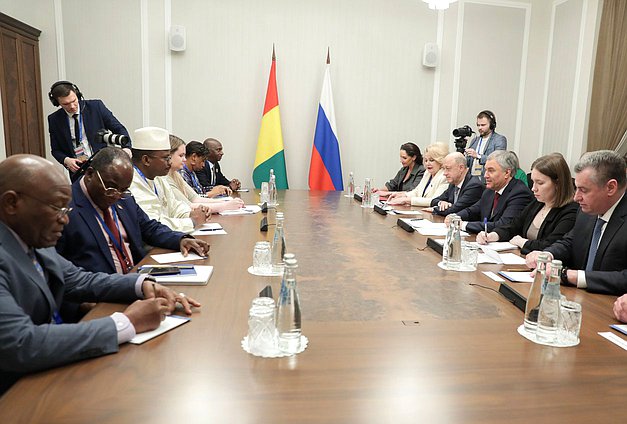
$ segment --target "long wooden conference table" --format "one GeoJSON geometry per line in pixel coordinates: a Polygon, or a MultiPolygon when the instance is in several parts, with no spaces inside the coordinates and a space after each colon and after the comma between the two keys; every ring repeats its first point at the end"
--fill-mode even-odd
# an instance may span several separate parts
{"type": "MultiPolygon", "coordinates": [[[[627,418],[627,352],[597,335],[615,321],[612,312],[613,298],[562,286],[562,293],[584,305],[580,346],[569,348],[554,348],[533,344],[516,333],[524,314],[497,292],[498,285],[479,271],[501,269],[498,265],[481,265],[475,273],[444,271],[436,266],[441,257],[425,245],[427,238],[396,227],[397,217],[379,215],[337,192],[288,191],[280,193],[278,210],[284,211],[288,251],[295,253],[299,263],[298,280],[303,316],[303,333],[310,339],[306,351],[293,357],[266,359],[246,354],[239,343],[246,332],[249,303],[269,283],[277,295],[281,278],[257,277],[247,273],[255,241],[272,239],[273,227],[266,233],[258,231],[261,214],[232,217],[216,217],[229,234],[209,237],[211,253],[205,263],[216,267],[207,287],[175,287],[200,301],[203,306],[194,313],[190,322],[142,345],[122,345],[118,354],[92,359],[25,377],[0,399],[0,423],[278,423],[287,422],[382,423],[625,422],[627,418]]],[[[98,305],[92,317],[123,309],[124,305],[98,305]]],[[[244,193],[245,203],[257,203],[256,193],[244,193]]],[[[525,295],[529,284],[516,284],[515,288],[525,295]]],[[[267,219],[275,222],[272,210],[267,219]]]]}

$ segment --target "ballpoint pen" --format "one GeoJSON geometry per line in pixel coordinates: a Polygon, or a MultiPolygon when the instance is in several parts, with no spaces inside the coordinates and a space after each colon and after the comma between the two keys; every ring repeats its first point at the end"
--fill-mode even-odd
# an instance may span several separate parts
{"type": "Polygon", "coordinates": [[[484,217],[484,230],[486,238],[486,242],[487,240],[488,235],[487,226],[487,217],[484,217]]]}

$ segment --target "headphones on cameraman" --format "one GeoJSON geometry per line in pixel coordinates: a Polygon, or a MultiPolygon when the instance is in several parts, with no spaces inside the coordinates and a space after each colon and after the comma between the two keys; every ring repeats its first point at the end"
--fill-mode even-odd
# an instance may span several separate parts
{"type": "Polygon", "coordinates": [[[495,130],[496,126],[496,119],[494,113],[489,110],[484,110],[480,112],[479,115],[486,115],[490,122],[490,124],[489,128],[493,131],[495,130]]]}
{"type": "Polygon", "coordinates": [[[72,91],[74,91],[76,95],[78,100],[80,101],[84,99],[82,94],[77,86],[73,83],[69,81],[57,81],[52,85],[48,94],[48,97],[52,104],[56,107],[60,106],[58,100],[53,96],[52,91],[57,87],[61,85],[66,85],[70,86],[72,91]]]}

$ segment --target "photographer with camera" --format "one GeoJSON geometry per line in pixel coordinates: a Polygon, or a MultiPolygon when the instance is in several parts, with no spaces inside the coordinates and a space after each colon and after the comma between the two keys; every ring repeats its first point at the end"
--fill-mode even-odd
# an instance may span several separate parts
{"type": "MultiPolygon", "coordinates": [[[[507,141],[506,137],[495,132],[496,124],[496,119],[494,113],[488,110],[483,110],[477,116],[477,125],[478,135],[470,141],[470,145],[463,150],[467,157],[467,165],[471,172],[471,175],[481,177],[482,181],[485,171],[485,164],[489,155],[496,150],[507,150],[507,141]]],[[[470,127],[465,126],[454,131],[454,135],[457,136],[455,133],[470,127]]],[[[470,134],[466,131],[464,135],[469,136],[470,134]]]]}
{"type": "Polygon", "coordinates": [[[109,144],[118,144],[130,152],[131,142],[128,131],[115,117],[100,99],[85,100],[78,87],[70,81],[57,81],[51,87],[48,96],[53,105],[61,108],[48,116],[49,130],[52,154],[56,160],[69,170],[72,181],[76,180],[78,176],[76,173],[84,162],[95,153],[109,144]]]}

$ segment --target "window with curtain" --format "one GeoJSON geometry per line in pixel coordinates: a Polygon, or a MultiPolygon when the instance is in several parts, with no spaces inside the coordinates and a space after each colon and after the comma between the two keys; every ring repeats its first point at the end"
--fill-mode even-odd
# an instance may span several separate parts
{"type": "Polygon", "coordinates": [[[627,24],[627,2],[623,0],[604,0],[598,40],[592,91],[590,115],[587,145],[587,151],[606,149],[615,150],[627,128],[627,24]]]}

